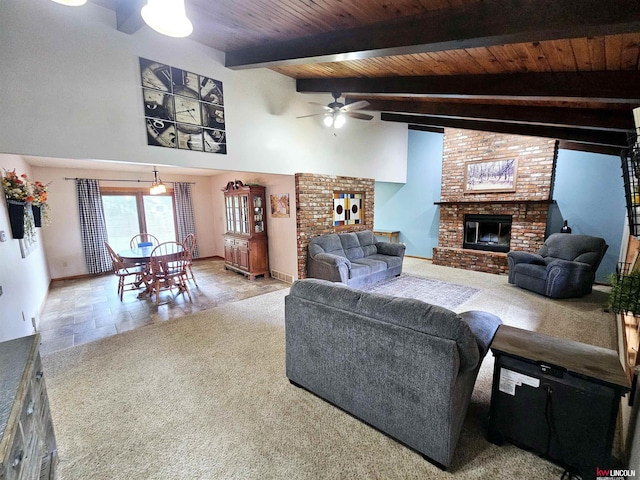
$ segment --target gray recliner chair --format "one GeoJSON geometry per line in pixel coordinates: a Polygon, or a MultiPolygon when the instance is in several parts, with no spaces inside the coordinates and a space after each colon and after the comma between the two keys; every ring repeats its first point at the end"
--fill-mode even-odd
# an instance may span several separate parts
{"type": "Polygon", "coordinates": [[[596,271],[606,252],[608,246],[603,238],[584,235],[579,235],[556,233],[549,236],[537,254],[520,251],[510,251],[507,255],[509,270],[508,282],[551,298],[569,298],[580,297],[591,293],[596,271]]]}

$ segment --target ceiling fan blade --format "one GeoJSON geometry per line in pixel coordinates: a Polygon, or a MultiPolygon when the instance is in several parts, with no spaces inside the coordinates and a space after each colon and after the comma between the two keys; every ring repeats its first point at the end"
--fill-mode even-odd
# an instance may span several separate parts
{"type": "Polygon", "coordinates": [[[374,117],[371,115],[361,113],[357,112],[345,112],[346,115],[352,118],[363,120],[372,120],[374,117]]]}
{"type": "Polygon", "coordinates": [[[332,111],[332,108],[328,107],[327,105],[315,102],[307,102],[312,105],[319,106],[327,110],[328,111],[332,111]]]}
{"type": "Polygon", "coordinates": [[[350,104],[345,105],[343,108],[344,111],[358,110],[363,109],[369,106],[369,102],[365,100],[361,100],[350,104]]]}
{"type": "Polygon", "coordinates": [[[323,113],[316,113],[318,114],[313,114],[301,116],[298,116],[296,117],[297,119],[310,117],[322,115],[326,115],[323,113]]]}

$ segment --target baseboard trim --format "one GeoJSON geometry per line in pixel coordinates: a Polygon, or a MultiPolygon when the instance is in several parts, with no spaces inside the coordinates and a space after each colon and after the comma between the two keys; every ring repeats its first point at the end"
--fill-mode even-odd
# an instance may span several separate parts
{"type": "Polygon", "coordinates": [[[426,257],[411,255],[406,255],[405,253],[405,257],[412,258],[414,258],[419,259],[432,261],[433,259],[430,257],[426,257]]]}

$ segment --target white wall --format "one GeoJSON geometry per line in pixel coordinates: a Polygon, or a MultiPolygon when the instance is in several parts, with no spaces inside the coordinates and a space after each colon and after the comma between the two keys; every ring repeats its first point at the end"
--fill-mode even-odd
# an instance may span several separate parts
{"type": "MultiPolygon", "coordinates": [[[[117,31],[114,12],[90,3],[80,8],[69,8],[47,0],[0,0],[0,165],[31,173],[22,156],[74,159],[83,161],[106,160],[229,171],[232,176],[247,181],[251,176],[267,186],[267,193],[290,193],[291,211],[290,219],[268,219],[271,268],[296,276],[294,174],[299,172],[363,177],[390,182],[406,181],[407,131],[406,125],[379,121],[350,121],[337,135],[321,126],[321,116],[299,119],[295,117],[321,112],[308,101],[329,103],[330,95],[306,95],[295,93],[295,80],[265,69],[234,71],[224,68],[224,54],[191,41],[164,37],[145,26],[132,36],[117,31]],[[144,57],[221,80],[224,84],[228,155],[221,155],[147,146],[138,57],[144,57]]],[[[121,178],[116,166],[110,171],[32,167],[42,181],[51,181],[52,224],[39,232],[38,249],[26,259],[21,259],[18,241],[0,242],[0,283],[5,293],[0,298],[0,341],[31,333],[30,318],[39,314],[50,278],[47,263],[54,279],[87,273],[82,255],[74,183],[62,180],[63,176],[121,178]]],[[[196,181],[196,222],[202,255],[222,255],[222,209],[217,209],[222,197],[219,193],[228,178],[174,178],[163,173],[163,179],[196,181]]],[[[0,228],[8,230],[6,207],[0,208],[0,228]]]]}
{"type": "MultiPolygon", "coordinates": [[[[36,318],[36,325],[39,324],[41,310],[45,300],[50,278],[47,268],[43,245],[43,236],[40,228],[36,228],[36,243],[35,248],[26,258],[22,258],[19,241],[13,239],[5,200],[0,199],[0,232],[4,232],[6,236],[6,242],[0,242],[0,285],[4,293],[0,296],[0,341],[28,335],[33,333],[32,318],[36,318]]],[[[0,154],[0,172],[15,169],[18,174],[26,173],[31,180],[39,180],[29,166],[18,156],[0,154]]]]}
{"type": "Polygon", "coordinates": [[[45,0],[3,0],[0,4],[0,57],[3,67],[0,71],[0,106],[3,114],[0,118],[0,152],[61,158],[114,160],[252,172],[287,174],[302,172],[368,177],[381,181],[404,182],[406,175],[407,132],[405,124],[352,120],[336,135],[321,127],[320,117],[300,119],[295,116],[321,112],[321,108],[308,105],[311,100],[329,103],[330,95],[314,96],[295,93],[295,80],[265,69],[233,71],[224,67],[223,54],[189,40],[164,37],[145,26],[133,35],[117,32],[114,12],[92,4],[73,9],[45,0]],[[144,57],[221,80],[224,84],[228,155],[193,152],[147,146],[138,57],[144,57]]]}

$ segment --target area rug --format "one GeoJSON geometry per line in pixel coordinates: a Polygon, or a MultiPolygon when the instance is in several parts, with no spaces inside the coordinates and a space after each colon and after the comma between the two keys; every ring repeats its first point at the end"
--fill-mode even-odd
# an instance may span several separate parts
{"type": "Polygon", "coordinates": [[[469,300],[481,290],[475,288],[407,274],[403,274],[371,285],[362,289],[368,292],[377,293],[400,297],[417,299],[432,304],[441,306],[450,309],[454,309],[469,300]]]}

